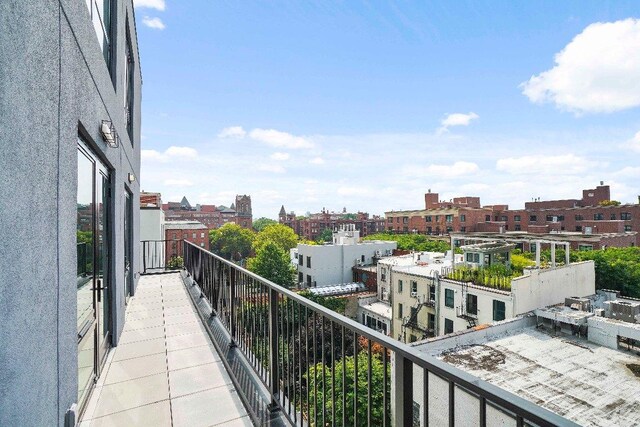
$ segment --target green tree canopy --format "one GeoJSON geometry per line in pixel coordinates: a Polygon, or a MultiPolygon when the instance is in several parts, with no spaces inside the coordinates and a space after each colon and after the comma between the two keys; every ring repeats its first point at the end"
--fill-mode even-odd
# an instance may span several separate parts
{"type": "Polygon", "coordinates": [[[259,218],[253,221],[253,228],[256,232],[260,232],[263,231],[266,226],[274,224],[278,224],[278,222],[272,219],[264,217],[259,218]]]}
{"type": "Polygon", "coordinates": [[[248,259],[248,269],[262,277],[282,286],[289,288],[293,286],[295,271],[291,264],[288,253],[281,249],[275,242],[268,241],[256,251],[256,257],[248,259]]]}
{"type": "Polygon", "coordinates": [[[425,251],[438,252],[445,252],[451,249],[449,242],[440,240],[432,239],[425,235],[415,234],[400,234],[380,233],[376,233],[363,238],[363,240],[375,240],[396,241],[398,244],[398,249],[403,250],[425,251]]]}
{"type": "Polygon", "coordinates": [[[255,237],[255,233],[240,226],[234,223],[227,223],[220,228],[209,231],[210,247],[213,252],[227,259],[231,259],[238,260],[246,257],[250,255],[253,241],[255,237]]]}
{"type": "Polygon", "coordinates": [[[320,234],[317,239],[317,243],[321,244],[325,242],[331,242],[333,238],[333,233],[331,229],[329,228],[325,228],[320,234]]]}
{"type": "MultiPolygon", "coordinates": [[[[345,365],[344,372],[345,379],[346,407],[343,407],[342,397],[343,383],[343,365],[341,360],[337,360],[332,367],[321,363],[310,366],[306,374],[310,398],[308,415],[312,425],[332,425],[334,421],[340,424],[345,410],[347,425],[354,425],[354,384],[355,374],[354,363],[357,358],[358,371],[356,380],[358,389],[356,407],[358,415],[358,425],[367,426],[367,409],[371,410],[372,424],[378,426],[383,425],[383,409],[384,403],[383,398],[384,366],[380,355],[374,354],[371,359],[371,381],[368,377],[368,357],[365,351],[358,353],[356,358],[349,356],[344,358],[345,365]],[[367,389],[371,385],[372,406],[368,409],[368,396],[367,389]],[[323,406],[328,419],[322,420],[323,406]],[[335,408],[336,420],[331,420],[334,406],[335,408]],[[336,400],[331,399],[335,393],[336,400]],[[317,424],[312,420],[319,419],[317,424]]],[[[389,364],[386,369],[391,369],[389,364]]],[[[389,371],[386,376],[391,376],[389,371]]]]}
{"type": "Polygon", "coordinates": [[[256,253],[261,249],[269,242],[275,243],[283,252],[288,253],[290,249],[296,246],[298,242],[298,237],[290,227],[277,223],[268,225],[259,233],[257,235],[253,242],[253,247],[256,253]]]}

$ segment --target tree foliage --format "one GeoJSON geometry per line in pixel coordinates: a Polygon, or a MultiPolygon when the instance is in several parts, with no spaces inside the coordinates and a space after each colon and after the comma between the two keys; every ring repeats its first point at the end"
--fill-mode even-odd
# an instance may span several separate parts
{"type": "MultiPolygon", "coordinates": [[[[372,425],[383,425],[383,384],[385,379],[383,362],[379,354],[372,354],[371,361],[371,379],[368,378],[368,356],[366,352],[359,352],[356,357],[350,356],[344,358],[344,371],[342,361],[337,361],[331,366],[320,363],[309,367],[306,376],[310,393],[309,418],[311,425],[333,425],[332,421],[339,425],[343,417],[343,412],[346,412],[347,425],[366,426],[368,422],[367,415],[367,409],[371,411],[372,425]],[[358,391],[356,405],[358,422],[354,424],[354,401],[355,391],[354,382],[356,382],[358,391]],[[371,385],[372,406],[368,408],[368,397],[367,388],[371,385]],[[346,407],[342,405],[343,387],[346,394],[346,407]],[[329,419],[322,420],[323,406],[329,419]],[[335,407],[336,420],[330,420],[334,409],[335,407]],[[356,378],[355,369],[356,362],[358,367],[356,378]],[[346,380],[343,384],[343,371],[346,380]],[[331,399],[335,393],[336,400],[331,399]],[[317,415],[318,423],[314,422],[317,415]]],[[[386,367],[389,371],[390,364],[386,367]]],[[[391,374],[387,371],[387,377],[391,374]]]]}
{"type": "MultiPolygon", "coordinates": [[[[570,261],[575,262],[593,260],[595,265],[596,281],[596,289],[607,289],[618,290],[624,296],[640,298],[640,247],[617,248],[611,247],[603,250],[594,250],[570,251],[570,261]]],[[[551,258],[550,249],[541,250],[541,262],[544,266],[549,263],[551,258]]],[[[565,251],[557,248],[556,253],[556,261],[563,264],[565,257],[565,251]]],[[[531,259],[535,258],[535,253],[523,253],[524,256],[531,259]]]]}
{"type": "Polygon", "coordinates": [[[213,252],[227,259],[239,260],[250,255],[253,241],[255,237],[255,233],[240,226],[234,223],[227,223],[220,228],[209,231],[210,247],[213,252]]]}
{"type": "Polygon", "coordinates": [[[363,238],[363,240],[375,240],[396,241],[400,250],[426,251],[435,252],[445,252],[451,249],[450,244],[444,241],[429,238],[428,236],[417,234],[400,234],[380,233],[376,233],[363,238]]]}
{"type": "Polygon", "coordinates": [[[269,242],[275,243],[282,251],[288,253],[290,249],[296,246],[298,242],[298,237],[290,227],[277,223],[268,225],[259,233],[256,236],[253,242],[253,247],[256,253],[265,246],[269,242]]]}
{"type": "Polygon", "coordinates": [[[249,270],[268,280],[285,287],[289,288],[293,286],[295,271],[291,264],[288,253],[283,250],[273,241],[268,241],[258,249],[254,258],[250,258],[247,265],[249,270]]]}
{"type": "Polygon", "coordinates": [[[321,244],[327,242],[331,242],[333,238],[333,233],[331,229],[329,228],[325,228],[318,236],[317,240],[318,244],[321,244]]]}
{"type": "Polygon", "coordinates": [[[261,217],[261,218],[254,220],[252,226],[253,224],[253,228],[256,232],[260,232],[263,231],[266,226],[274,224],[277,224],[278,222],[272,219],[264,217],[261,217]]]}

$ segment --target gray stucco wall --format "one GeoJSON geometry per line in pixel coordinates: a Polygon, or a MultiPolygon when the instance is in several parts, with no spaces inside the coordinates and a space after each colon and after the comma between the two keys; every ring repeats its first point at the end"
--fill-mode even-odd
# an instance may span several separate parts
{"type": "MultiPolygon", "coordinates": [[[[115,88],[108,71],[84,0],[2,0],[0,4],[0,407],[0,425],[42,426],[63,425],[65,411],[77,400],[76,254],[77,139],[80,128],[85,129],[92,149],[112,171],[113,196],[111,209],[112,231],[112,255],[111,264],[113,316],[111,328],[116,345],[124,322],[124,192],[127,185],[133,194],[134,212],[138,212],[140,157],[140,63],[136,54],[134,133],[132,146],[124,121],[124,77],[122,64],[125,48],[125,23],[128,16],[133,51],[137,52],[132,0],[116,1],[115,88]],[[120,148],[108,148],[99,135],[99,123],[106,118],[112,120],[121,138],[120,148]],[[134,174],[137,180],[128,184],[128,173],[134,174]]],[[[134,242],[138,241],[138,215],[133,215],[134,242]]],[[[139,271],[138,253],[134,250],[134,272],[139,271]]]]}

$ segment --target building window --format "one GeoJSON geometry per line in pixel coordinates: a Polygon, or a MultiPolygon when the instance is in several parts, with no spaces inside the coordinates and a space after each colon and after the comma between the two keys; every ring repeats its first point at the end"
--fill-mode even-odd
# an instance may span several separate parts
{"type": "Polygon", "coordinates": [[[432,227],[427,227],[427,234],[431,235],[432,233],[432,227]]]}
{"type": "Polygon", "coordinates": [[[195,239],[197,234],[196,233],[192,233],[192,238],[195,239]]]}
{"type": "Polygon", "coordinates": [[[311,257],[309,256],[307,256],[307,268],[311,268],[311,257]]]}
{"type": "Polygon", "coordinates": [[[426,216],[425,219],[426,222],[432,222],[432,217],[430,216],[426,216]]]}
{"type": "Polygon", "coordinates": [[[620,219],[623,220],[632,220],[632,218],[631,213],[627,212],[622,212],[620,215],[620,219]]]}
{"type": "Polygon", "coordinates": [[[575,227],[575,231],[577,232],[581,232],[582,230],[582,226],[579,225],[575,227]]]}
{"type": "Polygon", "coordinates": [[[176,240],[177,238],[177,234],[175,233],[173,233],[173,240],[176,240]]]}
{"type": "Polygon", "coordinates": [[[205,237],[205,233],[203,231],[201,234],[201,238],[204,238],[205,237]]]}
{"type": "Polygon", "coordinates": [[[86,4],[89,10],[90,16],[105,60],[110,73],[111,73],[111,0],[87,0],[86,4]]]}
{"type": "Polygon", "coordinates": [[[520,222],[521,220],[521,215],[514,215],[514,221],[516,222],[520,222]]]}
{"type": "Polygon", "coordinates": [[[576,221],[580,221],[584,220],[583,216],[581,214],[577,214],[576,216],[575,214],[575,219],[576,221]]]}
{"type": "Polygon", "coordinates": [[[306,276],[307,280],[307,286],[310,287],[311,287],[312,282],[311,277],[312,276],[308,275],[306,276]]]}
{"type": "Polygon", "coordinates": [[[124,59],[125,63],[124,76],[126,80],[125,83],[124,110],[126,127],[130,138],[131,143],[133,146],[133,112],[134,104],[133,100],[134,96],[134,70],[135,68],[133,52],[128,28],[127,24],[126,34],[125,55],[124,59]]]}
{"type": "Polygon", "coordinates": [[[508,217],[506,215],[502,215],[500,218],[501,221],[506,221],[504,222],[508,221],[508,217]]]}
{"type": "Polygon", "coordinates": [[[398,280],[398,293],[402,293],[403,289],[403,282],[402,280],[398,280]]]}
{"type": "Polygon", "coordinates": [[[445,221],[449,223],[453,222],[453,215],[445,215],[445,221]]]}
{"type": "Polygon", "coordinates": [[[461,226],[460,229],[461,232],[466,232],[466,228],[465,226],[461,226]]]}
{"type": "Polygon", "coordinates": [[[530,215],[529,221],[532,222],[536,222],[537,220],[537,216],[535,215],[530,215]]]}
{"type": "Polygon", "coordinates": [[[444,321],[444,333],[447,334],[453,333],[454,327],[453,321],[449,319],[445,318],[444,321]]]}
{"type": "Polygon", "coordinates": [[[468,314],[477,315],[477,295],[469,294],[467,295],[466,304],[466,309],[468,314]]]}
{"type": "Polygon", "coordinates": [[[485,215],[485,222],[490,222],[491,220],[491,215],[485,215]]]}
{"type": "Polygon", "coordinates": [[[471,253],[466,253],[466,261],[469,262],[473,262],[473,254],[471,253]]]}
{"type": "Polygon", "coordinates": [[[188,233],[184,233],[183,236],[184,239],[188,239],[188,233]]]}
{"type": "Polygon", "coordinates": [[[429,300],[431,301],[435,301],[435,297],[436,289],[435,285],[430,285],[429,288],[429,300]]]}
{"type": "Polygon", "coordinates": [[[594,215],[594,220],[602,220],[604,219],[604,215],[601,213],[597,213],[595,214],[594,215]]]}
{"type": "Polygon", "coordinates": [[[386,281],[386,271],[383,267],[383,269],[381,269],[381,281],[386,281]]]}
{"type": "Polygon", "coordinates": [[[417,294],[417,281],[412,281],[410,282],[411,288],[411,294],[412,296],[416,296],[417,294]]]}
{"type": "Polygon", "coordinates": [[[403,318],[403,305],[404,304],[400,303],[398,305],[398,318],[401,319],[403,318]]]}
{"type": "Polygon", "coordinates": [[[200,246],[204,248],[205,245],[203,241],[201,244],[200,242],[200,246]]]}
{"type": "Polygon", "coordinates": [[[624,231],[627,232],[633,231],[632,230],[632,226],[630,225],[625,225],[624,227],[624,231]]]}
{"type": "Polygon", "coordinates": [[[578,245],[578,250],[583,251],[588,251],[593,250],[593,245],[588,245],[580,244],[582,245],[578,245]]]}
{"type": "Polygon", "coordinates": [[[302,284],[304,280],[304,276],[302,272],[299,272],[298,275],[298,281],[301,285],[302,284]]]}
{"type": "Polygon", "coordinates": [[[304,263],[303,259],[304,259],[303,255],[299,255],[298,258],[298,263],[299,265],[303,265],[304,263]]]}
{"type": "Polygon", "coordinates": [[[460,222],[465,222],[466,220],[466,215],[462,214],[458,217],[460,218],[460,222]]]}
{"type": "Polygon", "coordinates": [[[493,300],[493,320],[496,321],[500,321],[505,319],[506,318],[505,309],[505,301],[493,300]]]}
{"type": "Polygon", "coordinates": [[[403,224],[407,224],[408,222],[408,217],[403,217],[403,224]]]}
{"type": "Polygon", "coordinates": [[[521,231],[521,225],[519,224],[515,224],[515,231],[521,231]]]}
{"type": "Polygon", "coordinates": [[[454,290],[450,289],[445,289],[445,306],[451,308],[455,307],[454,306],[454,290]]]}
{"type": "Polygon", "coordinates": [[[611,213],[610,216],[610,220],[616,220],[616,215],[615,213],[611,213]]]}
{"type": "Polygon", "coordinates": [[[391,223],[393,222],[393,218],[391,216],[389,219],[388,217],[388,222],[391,223]]]}

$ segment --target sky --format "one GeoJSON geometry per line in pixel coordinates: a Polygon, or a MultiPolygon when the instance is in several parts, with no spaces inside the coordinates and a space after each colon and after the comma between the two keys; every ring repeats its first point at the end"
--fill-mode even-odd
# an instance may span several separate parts
{"type": "Polygon", "coordinates": [[[161,193],[164,201],[178,201],[185,195],[191,203],[230,205],[238,193],[252,196],[253,217],[277,218],[281,206],[300,215],[326,210],[384,214],[385,210],[424,209],[424,193],[430,190],[446,200],[459,196],[479,196],[483,205],[506,204],[515,209],[534,198],[549,199],[581,198],[581,191],[604,183],[611,186],[612,199],[637,204],[640,193],[640,4],[636,1],[546,1],[524,2],[474,1],[314,1],[134,0],[143,84],[141,189],[161,193]]]}

